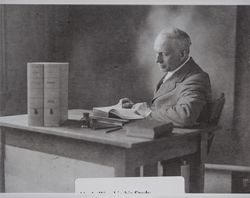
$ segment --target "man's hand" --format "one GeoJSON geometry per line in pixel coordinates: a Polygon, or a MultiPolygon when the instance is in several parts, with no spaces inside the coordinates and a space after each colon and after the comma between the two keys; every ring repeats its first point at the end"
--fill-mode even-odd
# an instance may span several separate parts
{"type": "Polygon", "coordinates": [[[141,115],[145,118],[149,116],[151,112],[152,112],[150,108],[147,104],[146,102],[141,102],[143,103],[137,103],[133,105],[132,109],[135,109],[137,113],[141,115]]]}
{"type": "Polygon", "coordinates": [[[119,104],[121,104],[122,108],[132,108],[134,104],[129,98],[123,98],[119,100],[119,104]]]}

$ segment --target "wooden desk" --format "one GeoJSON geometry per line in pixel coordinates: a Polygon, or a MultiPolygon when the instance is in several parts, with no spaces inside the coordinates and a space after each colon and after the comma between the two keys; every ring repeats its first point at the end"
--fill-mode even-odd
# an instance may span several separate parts
{"type": "MultiPolygon", "coordinates": [[[[113,167],[115,171],[114,176],[138,176],[138,167],[149,164],[155,164],[159,161],[167,160],[188,155],[194,155],[195,157],[191,174],[191,192],[203,192],[204,168],[203,163],[206,156],[206,140],[208,132],[214,130],[214,128],[200,129],[174,129],[174,134],[169,137],[156,140],[150,140],[142,138],[127,137],[124,130],[120,130],[115,132],[106,134],[104,130],[93,130],[86,128],[79,128],[66,126],[58,127],[33,127],[27,125],[27,115],[10,116],[0,117],[0,135],[1,139],[0,166],[0,189],[4,193],[4,149],[6,144],[18,147],[57,155],[113,167]]],[[[76,112],[69,110],[69,118],[76,112]]]]}

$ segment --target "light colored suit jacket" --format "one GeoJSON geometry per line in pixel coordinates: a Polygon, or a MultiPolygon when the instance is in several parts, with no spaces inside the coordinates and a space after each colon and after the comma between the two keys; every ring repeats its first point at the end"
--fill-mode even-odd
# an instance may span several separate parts
{"type": "Polygon", "coordinates": [[[176,126],[183,127],[189,127],[193,125],[198,119],[201,113],[206,106],[211,100],[211,87],[209,77],[207,73],[205,73],[191,58],[183,67],[178,70],[167,80],[162,84],[164,76],[158,84],[152,101],[152,111],[151,116],[152,118],[160,121],[171,122],[176,126]]]}

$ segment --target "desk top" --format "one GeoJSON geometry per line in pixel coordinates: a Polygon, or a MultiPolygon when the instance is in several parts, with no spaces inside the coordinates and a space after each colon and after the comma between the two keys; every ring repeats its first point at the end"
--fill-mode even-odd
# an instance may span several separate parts
{"type": "MultiPolygon", "coordinates": [[[[154,141],[162,141],[173,138],[182,137],[193,135],[196,135],[202,132],[208,132],[213,131],[217,128],[213,127],[203,129],[188,129],[174,128],[173,135],[168,137],[155,140],[152,140],[144,138],[139,138],[126,136],[125,128],[114,132],[109,133],[105,133],[106,130],[102,129],[98,130],[94,130],[87,128],[83,128],[71,126],[49,127],[43,127],[29,126],[28,123],[27,114],[23,115],[6,116],[0,117],[0,127],[4,127],[17,129],[40,133],[45,134],[53,135],[81,140],[111,145],[126,148],[130,148],[147,144],[154,141]]],[[[68,115],[69,119],[76,119],[81,117],[78,117],[88,110],[69,110],[68,115]]]]}

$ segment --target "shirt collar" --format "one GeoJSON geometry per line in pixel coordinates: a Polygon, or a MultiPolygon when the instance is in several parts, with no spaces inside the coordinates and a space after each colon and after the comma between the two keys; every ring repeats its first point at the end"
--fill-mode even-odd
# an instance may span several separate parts
{"type": "Polygon", "coordinates": [[[167,73],[164,79],[163,78],[163,83],[168,79],[176,72],[180,69],[190,60],[190,55],[184,62],[184,63],[174,70],[172,71],[167,72],[167,73]]]}
{"type": "Polygon", "coordinates": [[[190,60],[190,56],[189,56],[184,63],[173,71],[167,72],[170,73],[172,75],[181,68],[190,60]]]}

